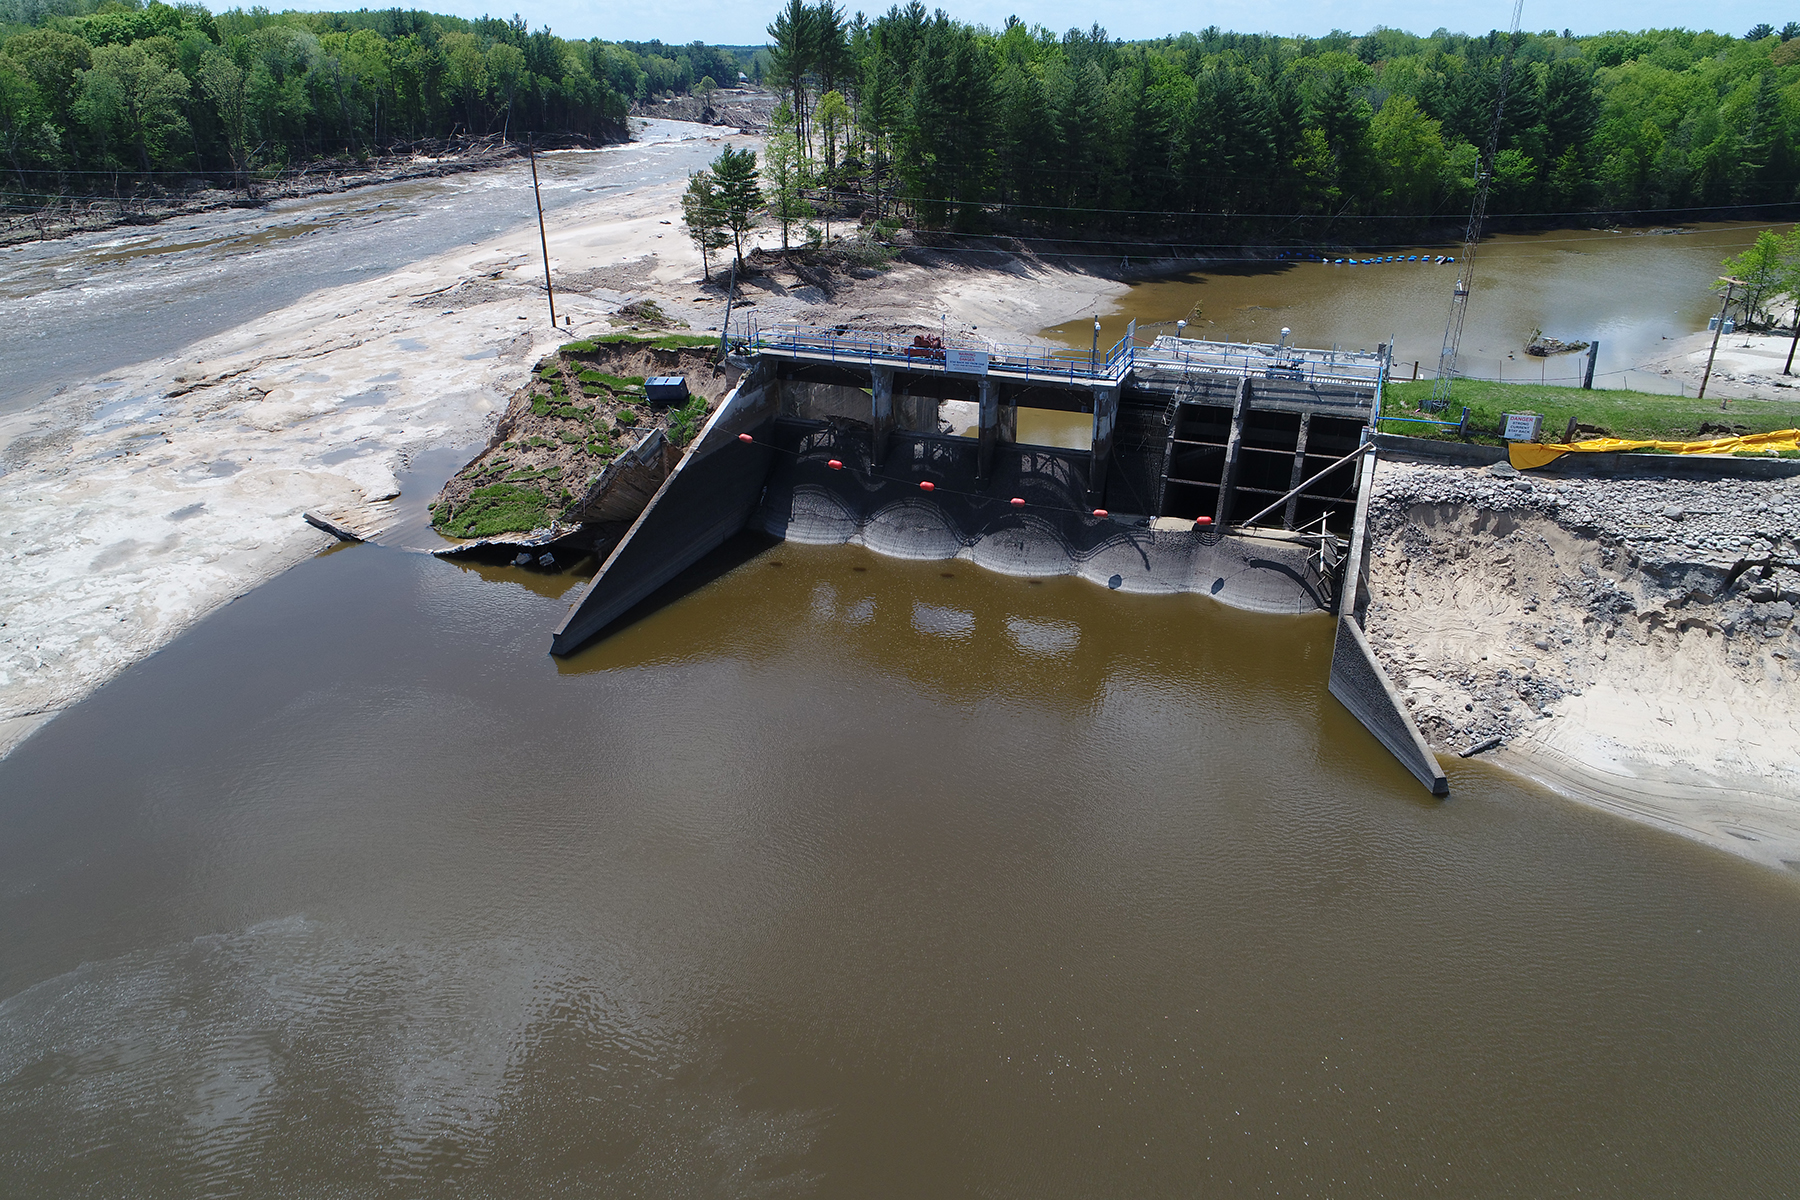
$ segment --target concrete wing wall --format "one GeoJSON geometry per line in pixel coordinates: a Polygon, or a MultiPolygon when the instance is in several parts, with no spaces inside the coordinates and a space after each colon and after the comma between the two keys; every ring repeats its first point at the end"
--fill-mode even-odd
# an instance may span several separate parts
{"type": "Polygon", "coordinates": [[[702,432],[583,591],[553,635],[551,652],[566,655],[745,526],[746,520],[759,501],[772,454],[764,441],[740,442],[740,433],[758,434],[771,426],[779,407],[779,393],[766,369],[751,370],[717,409],[702,432]]]}
{"type": "Polygon", "coordinates": [[[1350,616],[1339,617],[1328,690],[1435,796],[1448,795],[1447,777],[1404,707],[1401,697],[1374,657],[1361,628],[1350,616]]]}

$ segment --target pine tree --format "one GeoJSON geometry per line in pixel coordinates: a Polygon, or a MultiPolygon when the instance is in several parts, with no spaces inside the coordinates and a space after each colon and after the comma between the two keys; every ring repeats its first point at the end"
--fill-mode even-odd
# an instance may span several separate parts
{"type": "Polygon", "coordinates": [[[725,228],[730,232],[737,265],[741,268],[743,260],[742,236],[757,225],[757,213],[762,204],[763,197],[757,181],[757,158],[755,152],[749,149],[735,150],[726,146],[711,165],[720,214],[725,228]]]}
{"type": "Polygon", "coordinates": [[[710,254],[732,243],[732,239],[727,229],[720,195],[711,171],[703,169],[691,175],[682,199],[683,220],[690,237],[702,254],[704,279],[710,280],[710,254]]]}

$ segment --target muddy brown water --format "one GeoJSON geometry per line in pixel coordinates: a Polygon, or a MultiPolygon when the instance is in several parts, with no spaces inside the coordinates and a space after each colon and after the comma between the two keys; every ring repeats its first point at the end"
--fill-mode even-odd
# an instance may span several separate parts
{"type": "MultiPolygon", "coordinates": [[[[1723,258],[1744,251],[1766,227],[1784,233],[1793,226],[1732,222],[1683,226],[1680,232],[1559,230],[1487,238],[1479,250],[1458,363],[1460,373],[1475,377],[1578,386],[1586,355],[1579,352],[1536,360],[1523,352],[1533,329],[1566,341],[1601,341],[1594,386],[1675,393],[1683,384],[1636,368],[1668,350],[1669,341],[1704,329],[1720,303],[1710,290],[1723,258]]],[[[1410,378],[1416,361],[1422,379],[1435,375],[1458,265],[1419,262],[1360,265],[1267,261],[1223,263],[1185,276],[1137,284],[1110,309],[1099,312],[1101,354],[1124,335],[1132,319],[1147,333],[1175,333],[1174,322],[1189,319],[1188,335],[1221,341],[1275,342],[1282,327],[1292,328],[1295,345],[1367,350],[1393,339],[1397,378],[1410,378]]],[[[1047,335],[1086,352],[1093,344],[1092,316],[1044,331],[1047,335]]],[[[1460,255],[1460,246],[1388,247],[1380,256],[1460,255]]]]}
{"type": "Polygon", "coordinates": [[[545,657],[547,634],[577,578],[467,568],[375,545],[323,554],[220,611],[0,760],[0,1194],[19,1196],[142,1195],[1394,1196],[1791,1195],[1800,1165],[1795,1092],[1800,1076],[1800,890],[1793,879],[1564,803],[1475,763],[1452,762],[1453,798],[1434,804],[1325,692],[1330,621],[1238,615],[1201,597],[1127,597],[1075,581],[1007,579],[958,563],[897,563],[851,548],[745,547],[695,590],[564,663],[545,657]]]}

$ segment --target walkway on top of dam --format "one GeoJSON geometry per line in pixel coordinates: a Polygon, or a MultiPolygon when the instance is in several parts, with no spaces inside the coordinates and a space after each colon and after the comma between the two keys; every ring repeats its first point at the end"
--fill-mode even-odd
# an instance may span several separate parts
{"type": "Polygon", "coordinates": [[[1070,350],[968,337],[901,336],[840,326],[778,325],[764,328],[751,321],[740,343],[747,352],[807,363],[904,369],[909,372],[981,376],[1024,384],[1081,387],[1118,387],[1135,374],[1137,386],[1151,390],[1178,390],[1185,376],[1206,375],[1275,381],[1309,391],[1306,402],[1372,411],[1386,376],[1386,352],[1323,350],[1281,344],[1225,343],[1162,335],[1141,346],[1135,326],[1102,357],[1070,350]]]}

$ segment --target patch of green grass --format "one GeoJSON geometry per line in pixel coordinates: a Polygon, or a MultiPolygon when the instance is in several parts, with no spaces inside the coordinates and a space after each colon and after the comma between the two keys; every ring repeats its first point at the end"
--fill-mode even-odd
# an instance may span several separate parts
{"type": "Polygon", "coordinates": [[[590,368],[582,370],[577,377],[584,385],[600,385],[614,392],[635,391],[641,389],[645,381],[643,377],[621,377],[590,368]]]}
{"type": "MultiPolygon", "coordinates": [[[[1388,382],[1383,391],[1383,416],[1424,415],[1454,422],[1466,406],[1470,411],[1470,432],[1478,439],[1495,440],[1505,412],[1534,412],[1543,415],[1542,436],[1545,441],[1561,442],[1571,416],[1581,424],[1607,430],[1610,437],[1681,441],[1730,435],[1714,430],[1701,434],[1701,425],[1726,426],[1733,433],[1758,433],[1800,426],[1800,401],[1731,400],[1723,411],[1718,400],[1638,392],[1463,380],[1455,384],[1449,409],[1439,414],[1418,414],[1418,406],[1431,396],[1431,381],[1388,382]]],[[[1443,440],[1456,440],[1456,429],[1384,420],[1382,431],[1443,440]]],[[[1577,433],[1577,439],[1602,435],[1577,433]]]]}
{"type": "Polygon", "coordinates": [[[540,396],[532,396],[531,410],[534,416],[548,416],[552,402],[551,397],[540,396]]]}
{"type": "Polygon", "coordinates": [[[639,420],[639,415],[631,407],[622,407],[617,411],[616,418],[618,425],[625,427],[635,426],[639,420]]]}
{"type": "Polygon", "coordinates": [[[703,348],[717,346],[717,337],[682,334],[644,335],[620,332],[601,336],[585,341],[565,344],[562,350],[566,353],[591,353],[601,346],[642,345],[657,349],[703,348]]]}
{"type": "Polygon", "coordinates": [[[459,506],[443,505],[434,516],[434,524],[444,535],[460,538],[484,537],[503,533],[528,531],[549,524],[548,499],[541,490],[503,482],[478,488],[459,506]]]}

